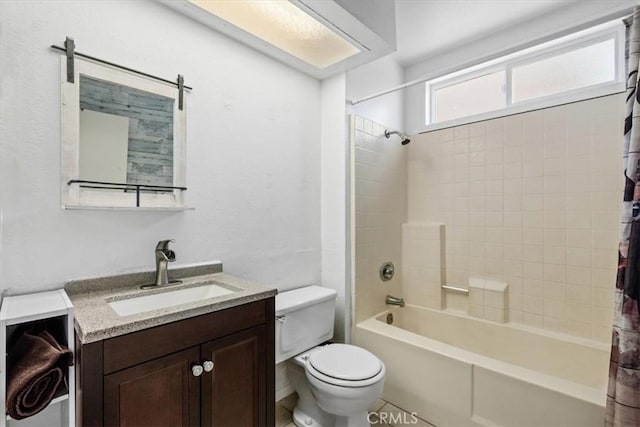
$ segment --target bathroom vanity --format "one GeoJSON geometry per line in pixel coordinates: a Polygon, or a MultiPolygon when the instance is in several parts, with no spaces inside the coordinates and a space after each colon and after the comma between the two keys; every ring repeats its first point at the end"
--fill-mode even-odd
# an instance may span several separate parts
{"type": "Polygon", "coordinates": [[[274,392],[274,303],[276,290],[218,272],[211,272],[212,264],[207,271],[172,270],[172,278],[182,278],[183,283],[159,289],[141,290],[140,285],[154,276],[148,273],[72,282],[65,287],[76,310],[76,326],[77,424],[84,426],[144,425],[163,426],[272,426],[274,422],[275,399],[274,392]],[[126,315],[120,315],[124,301],[126,315]],[[205,290],[204,296],[197,293],[205,290]]]}

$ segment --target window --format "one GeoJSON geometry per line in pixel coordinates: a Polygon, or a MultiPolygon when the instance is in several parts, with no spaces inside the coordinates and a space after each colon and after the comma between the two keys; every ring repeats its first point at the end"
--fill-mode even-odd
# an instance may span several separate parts
{"type": "Polygon", "coordinates": [[[596,42],[585,47],[574,49],[566,52],[518,66],[512,67],[512,99],[514,103],[556,94],[609,82],[613,82],[616,78],[615,71],[615,53],[616,47],[614,38],[610,38],[604,41],[596,42]]]}
{"type": "Polygon", "coordinates": [[[502,70],[448,85],[443,87],[435,88],[433,92],[434,100],[434,110],[435,122],[440,122],[473,115],[502,108],[505,106],[505,90],[506,72],[502,70]]]}
{"type": "Polygon", "coordinates": [[[426,83],[426,125],[432,125],[446,122],[452,125],[535,109],[612,93],[623,90],[622,60],[623,26],[619,20],[549,42],[431,80],[426,83]]]}

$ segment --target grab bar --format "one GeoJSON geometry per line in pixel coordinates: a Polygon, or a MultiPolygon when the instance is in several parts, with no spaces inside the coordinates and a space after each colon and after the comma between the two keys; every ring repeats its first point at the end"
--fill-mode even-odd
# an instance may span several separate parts
{"type": "Polygon", "coordinates": [[[447,290],[460,293],[466,294],[470,293],[468,289],[452,286],[446,285],[441,285],[441,288],[447,290]]]}

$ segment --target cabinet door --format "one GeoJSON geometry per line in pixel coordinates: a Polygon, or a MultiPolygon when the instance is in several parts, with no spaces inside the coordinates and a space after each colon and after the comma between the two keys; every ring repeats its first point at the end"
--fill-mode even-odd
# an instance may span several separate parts
{"type": "Polygon", "coordinates": [[[259,326],[201,345],[202,361],[213,361],[213,370],[202,375],[202,414],[202,425],[218,427],[245,426],[266,426],[265,326],[259,326]]]}
{"type": "Polygon", "coordinates": [[[199,363],[199,347],[195,347],[175,353],[104,376],[104,414],[106,426],[152,426],[157,427],[168,426],[198,426],[200,421],[200,385],[199,378],[194,376],[191,369],[192,364],[199,363]]]}

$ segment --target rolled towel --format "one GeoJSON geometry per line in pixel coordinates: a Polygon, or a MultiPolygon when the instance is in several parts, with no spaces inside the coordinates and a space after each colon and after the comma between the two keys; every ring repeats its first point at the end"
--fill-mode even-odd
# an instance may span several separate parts
{"type": "Polygon", "coordinates": [[[13,419],[19,420],[33,415],[43,410],[50,403],[64,378],[63,367],[71,366],[73,362],[73,353],[67,348],[62,346],[46,331],[35,333],[26,330],[17,340],[8,355],[7,388],[6,402],[7,412],[13,419]]]}

